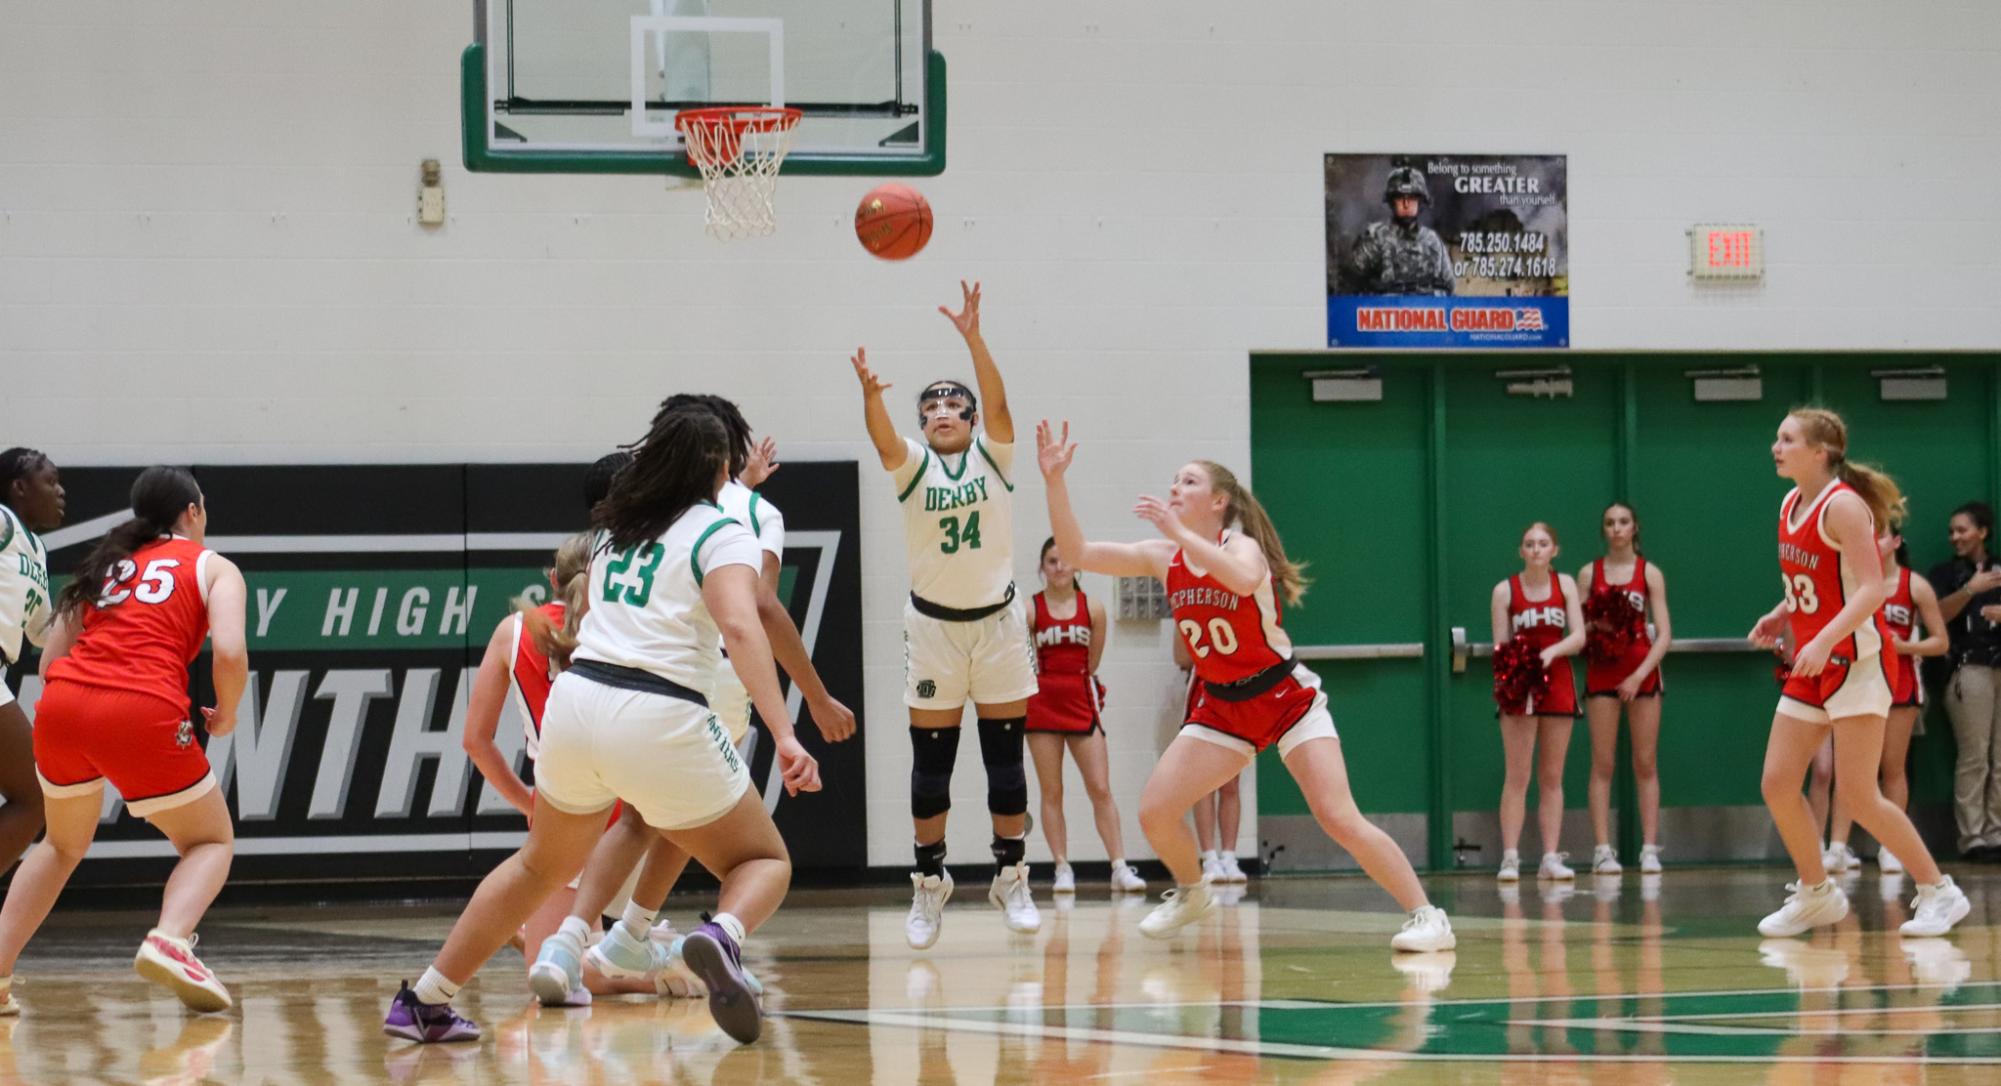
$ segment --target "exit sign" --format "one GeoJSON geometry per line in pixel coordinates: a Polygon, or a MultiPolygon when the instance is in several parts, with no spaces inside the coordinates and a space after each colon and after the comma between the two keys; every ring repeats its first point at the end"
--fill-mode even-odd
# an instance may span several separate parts
{"type": "Polygon", "coordinates": [[[1701,224],[1691,228],[1688,233],[1690,241],[1690,276],[1698,280],[1733,279],[1758,279],[1762,277],[1764,266],[1762,230],[1754,226],[1723,224],[1701,224]]]}

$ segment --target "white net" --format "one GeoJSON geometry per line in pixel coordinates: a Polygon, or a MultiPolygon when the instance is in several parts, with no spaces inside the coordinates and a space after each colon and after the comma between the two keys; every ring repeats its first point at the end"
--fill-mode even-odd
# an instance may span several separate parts
{"type": "Polygon", "coordinates": [[[772,199],[781,165],[790,146],[793,130],[801,114],[795,110],[775,108],[698,109],[680,114],[675,123],[684,135],[689,159],[699,168],[708,202],[705,218],[706,231],[715,238],[730,239],[769,235],[776,229],[775,210],[772,199]]]}

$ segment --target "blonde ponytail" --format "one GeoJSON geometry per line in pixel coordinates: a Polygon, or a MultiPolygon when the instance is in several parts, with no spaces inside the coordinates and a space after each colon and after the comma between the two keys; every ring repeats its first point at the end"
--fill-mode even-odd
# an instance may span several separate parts
{"type": "Polygon", "coordinates": [[[1847,457],[1848,440],[1844,421],[1833,411],[1816,407],[1800,407],[1789,414],[1800,421],[1803,437],[1811,444],[1826,449],[1830,473],[1856,491],[1869,508],[1879,529],[1903,522],[1907,512],[1907,501],[1897,483],[1881,468],[1865,463],[1850,461],[1847,457]]]}
{"type": "Polygon", "coordinates": [[[554,623],[538,605],[526,599],[516,599],[513,603],[533,644],[560,669],[567,669],[577,642],[577,633],[585,607],[585,598],[588,585],[591,553],[591,533],[582,533],[566,540],[557,550],[552,575],[558,601],[564,605],[564,616],[561,625],[554,623]]]}
{"type": "Polygon", "coordinates": [[[1311,582],[1304,575],[1305,564],[1292,562],[1286,555],[1275,527],[1265,509],[1252,493],[1239,482],[1231,471],[1211,461],[1198,459],[1197,463],[1208,474],[1214,490],[1225,495],[1228,501],[1224,522],[1238,524],[1243,531],[1257,541],[1265,557],[1276,590],[1286,604],[1293,607],[1299,604],[1311,582]]]}

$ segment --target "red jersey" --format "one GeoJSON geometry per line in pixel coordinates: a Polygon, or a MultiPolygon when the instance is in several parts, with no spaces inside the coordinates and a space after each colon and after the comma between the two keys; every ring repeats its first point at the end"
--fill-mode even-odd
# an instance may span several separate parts
{"type": "Polygon", "coordinates": [[[1038,692],[1029,699],[1027,729],[1033,731],[1088,732],[1098,724],[1100,704],[1099,689],[1090,672],[1090,654],[1093,636],[1087,596],[1079,589],[1075,596],[1075,613],[1068,618],[1056,619],[1049,610],[1045,593],[1037,592],[1033,598],[1032,630],[1037,656],[1038,692]]]}
{"type": "MultiPolygon", "coordinates": [[[[1909,642],[1915,638],[1918,613],[1911,591],[1912,573],[1908,568],[1900,567],[1890,586],[1881,614],[1888,636],[1896,641],[1909,642]]],[[[1916,658],[1895,651],[1893,642],[1887,642],[1883,651],[1887,675],[1891,686],[1893,706],[1903,707],[1923,705],[1922,685],[1918,680],[1916,658]]]]}
{"type": "MultiPolygon", "coordinates": [[[[1621,659],[1602,661],[1586,658],[1586,692],[1590,695],[1613,695],[1620,684],[1638,668],[1652,648],[1651,636],[1642,634],[1627,650],[1621,659]]],[[[1621,592],[1643,616],[1651,613],[1648,607],[1650,595],[1646,578],[1647,563],[1643,556],[1636,555],[1634,567],[1629,580],[1622,584],[1611,584],[1607,578],[1603,558],[1594,560],[1591,596],[1621,592]]],[[[1639,692],[1642,696],[1657,694],[1661,688],[1660,671],[1658,667],[1642,682],[1639,692]]],[[[1587,639],[1597,638],[1598,632],[1587,625],[1587,639]]]]}
{"type": "Polygon", "coordinates": [[[209,631],[205,567],[213,552],[184,537],[172,536],[144,545],[112,569],[95,603],[83,609],[81,630],[69,653],[49,666],[49,679],[143,695],[171,703],[178,714],[187,712],[190,663],[197,657],[209,631]]]}
{"type": "MultiPolygon", "coordinates": [[[[1855,493],[1846,483],[1832,480],[1803,515],[1795,516],[1801,492],[1796,488],[1782,501],[1778,526],[1778,546],[1786,608],[1795,648],[1806,645],[1839,613],[1857,584],[1856,574],[1825,531],[1824,518],[1828,504],[1839,492],[1855,493]]],[[[1881,610],[1834,646],[1830,660],[1839,663],[1850,663],[1882,652],[1887,634],[1881,610]]]]}
{"type": "MultiPolygon", "coordinates": [[[[531,759],[539,758],[539,734],[544,713],[556,673],[551,660],[535,643],[528,625],[517,613],[512,619],[514,632],[509,665],[510,686],[523,717],[527,752],[531,759]]],[[[565,605],[559,601],[546,604],[536,610],[559,628],[564,622],[565,605]]]]}
{"type": "MultiPolygon", "coordinates": [[[[1190,651],[1196,676],[1205,682],[1224,686],[1249,679],[1290,660],[1293,646],[1280,624],[1282,613],[1269,570],[1253,595],[1240,597],[1208,574],[1198,573],[1186,560],[1185,552],[1177,551],[1170,563],[1166,589],[1176,627],[1190,651]]],[[[1218,543],[1227,543],[1231,536],[1226,531],[1218,543]]]]}
{"type": "MultiPolygon", "coordinates": [[[[1551,572],[1549,596],[1541,601],[1530,601],[1526,596],[1519,575],[1509,577],[1509,629],[1511,636],[1522,640],[1538,651],[1557,643],[1567,635],[1568,603],[1559,574],[1551,572]]],[[[1577,714],[1577,701],[1571,659],[1567,656],[1556,659],[1545,671],[1548,688],[1541,700],[1524,706],[1501,706],[1503,712],[1522,715],[1572,716],[1577,714]]]]}

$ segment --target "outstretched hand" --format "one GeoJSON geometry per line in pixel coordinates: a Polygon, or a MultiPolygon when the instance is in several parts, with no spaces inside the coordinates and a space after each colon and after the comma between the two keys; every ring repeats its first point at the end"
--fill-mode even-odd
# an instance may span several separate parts
{"type": "Polygon", "coordinates": [[[878,395],[893,386],[889,383],[882,381],[866,364],[865,349],[859,347],[850,359],[866,396],[878,395]]]}
{"type": "Polygon", "coordinates": [[[775,440],[768,436],[754,446],[740,480],[744,486],[754,489],[759,486],[780,468],[775,440]]]}
{"type": "Polygon", "coordinates": [[[1057,437],[1052,431],[1049,421],[1045,419],[1038,422],[1036,432],[1038,464],[1045,479],[1054,479],[1062,476],[1073,460],[1077,446],[1069,441],[1069,426],[1067,420],[1063,421],[1061,436],[1057,437]]]}
{"type": "Polygon", "coordinates": [[[1154,524],[1164,537],[1179,542],[1187,529],[1173,509],[1165,501],[1150,495],[1142,495],[1137,502],[1133,510],[1139,518],[1154,524]]]}
{"type": "Polygon", "coordinates": [[[970,286],[962,279],[961,284],[963,299],[960,313],[953,313],[948,306],[940,306],[938,311],[948,318],[962,335],[969,338],[980,334],[980,311],[981,287],[979,281],[974,281],[970,286]]]}

